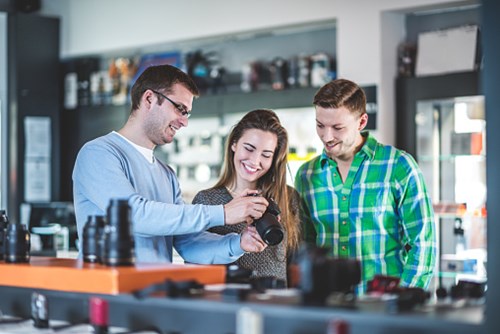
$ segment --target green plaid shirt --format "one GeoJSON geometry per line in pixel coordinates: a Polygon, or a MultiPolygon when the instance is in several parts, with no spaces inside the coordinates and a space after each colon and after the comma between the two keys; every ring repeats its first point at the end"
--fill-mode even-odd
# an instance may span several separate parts
{"type": "Polygon", "coordinates": [[[350,257],[360,260],[362,271],[362,282],[356,289],[359,294],[366,293],[367,282],[377,274],[401,277],[400,285],[427,288],[432,277],[435,266],[436,249],[434,216],[431,202],[427,192],[422,174],[415,160],[407,153],[390,146],[385,146],[377,142],[375,138],[364,131],[363,134],[367,139],[360,151],[356,153],[344,183],[340,177],[336,162],[328,157],[324,151],[321,155],[303,164],[298,170],[295,181],[295,186],[302,198],[303,204],[301,211],[304,235],[306,242],[330,248],[330,254],[335,257],[350,257]]]}

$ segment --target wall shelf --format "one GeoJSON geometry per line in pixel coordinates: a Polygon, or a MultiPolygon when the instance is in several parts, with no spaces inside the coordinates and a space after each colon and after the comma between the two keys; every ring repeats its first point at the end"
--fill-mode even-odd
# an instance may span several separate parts
{"type": "Polygon", "coordinates": [[[234,93],[211,95],[203,95],[193,103],[193,117],[221,115],[220,114],[239,112],[245,112],[253,109],[262,108],[276,109],[291,108],[296,108],[312,106],[313,96],[319,88],[313,87],[298,88],[279,90],[265,90],[246,93],[234,93]]]}
{"type": "MultiPolygon", "coordinates": [[[[216,118],[223,120],[226,115],[243,113],[258,108],[278,109],[312,107],[313,98],[318,88],[314,87],[287,88],[282,90],[271,90],[270,66],[277,57],[290,60],[297,57],[310,56],[320,54],[326,55],[333,63],[336,56],[336,24],[333,19],[286,27],[276,27],[260,31],[242,32],[224,36],[217,36],[142,47],[138,50],[122,50],[112,53],[104,53],[81,58],[63,59],[64,75],[76,72],[78,81],[90,83],[90,75],[96,71],[105,72],[110,60],[121,57],[132,58],[172,52],[179,55],[177,66],[188,69],[185,59],[187,54],[200,50],[211,62],[210,66],[222,66],[226,72],[223,80],[226,89],[213,93],[209,78],[199,78],[200,97],[193,102],[193,119],[216,118]],[[258,90],[250,92],[244,92],[240,90],[241,72],[254,62],[259,75],[258,90]]],[[[61,114],[61,140],[64,144],[61,148],[61,200],[72,201],[72,171],[78,151],[88,141],[120,128],[125,124],[130,112],[130,100],[123,105],[108,105],[94,106],[85,104],[92,101],[92,93],[88,84],[89,91],[76,91],[78,104],[75,109],[63,110],[61,114]]],[[[78,84],[77,87],[86,87],[78,84]]]]}

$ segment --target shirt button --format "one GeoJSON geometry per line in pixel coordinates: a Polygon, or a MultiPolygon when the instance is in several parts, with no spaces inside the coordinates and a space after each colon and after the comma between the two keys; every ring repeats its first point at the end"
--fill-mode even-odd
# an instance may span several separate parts
{"type": "Polygon", "coordinates": [[[334,177],[337,177],[337,173],[334,173],[334,177]]]}
{"type": "Polygon", "coordinates": [[[345,221],[346,220],[342,221],[342,225],[346,225],[348,223],[345,221]]]}
{"type": "Polygon", "coordinates": [[[342,199],[344,202],[346,200],[346,196],[343,196],[342,199]]]}
{"type": "Polygon", "coordinates": [[[346,251],[346,246],[343,246],[341,247],[342,251],[346,251]]]}

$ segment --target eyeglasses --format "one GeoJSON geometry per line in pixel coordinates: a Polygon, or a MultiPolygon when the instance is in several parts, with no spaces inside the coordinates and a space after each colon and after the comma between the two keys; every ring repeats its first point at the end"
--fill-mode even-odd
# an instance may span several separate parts
{"type": "Polygon", "coordinates": [[[189,118],[191,115],[190,111],[187,110],[186,107],[180,104],[175,102],[163,94],[157,91],[151,89],[151,91],[161,96],[170,102],[183,117],[189,118]]]}

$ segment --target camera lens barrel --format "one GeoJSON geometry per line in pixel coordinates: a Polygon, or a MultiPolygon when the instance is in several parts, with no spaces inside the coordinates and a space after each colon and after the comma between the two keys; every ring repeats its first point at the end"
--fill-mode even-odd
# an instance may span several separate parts
{"type": "Polygon", "coordinates": [[[19,224],[9,223],[6,231],[5,240],[5,261],[9,263],[25,263],[29,262],[30,258],[30,235],[25,225],[19,224]]]}
{"type": "Polygon", "coordinates": [[[279,213],[281,213],[278,206],[275,201],[271,199],[267,199],[269,204],[263,216],[259,219],[255,221],[255,226],[260,236],[265,243],[271,246],[277,245],[283,240],[284,236],[284,232],[282,227],[278,220],[279,213]]]}
{"type": "Polygon", "coordinates": [[[132,232],[132,227],[130,214],[131,214],[127,199],[111,199],[110,203],[107,210],[107,217],[108,223],[105,227],[104,250],[104,255],[103,264],[110,266],[130,266],[134,265],[135,259],[135,244],[132,232]]]}
{"type": "Polygon", "coordinates": [[[88,219],[83,230],[83,237],[82,248],[83,258],[84,262],[95,263],[102,261],[101,256],[102,253],[100,247],[101,249],[102,242],[101,242],[104,231],[105,224],[105,220],[104,216],[96,215],[88,216],[88,219]]]}
{"type": "MultiPolygon", "coordinates": [[[[267,245],[274,246],[279,244],[283,240],[284,236],[284,232],[282,227],[277,218],[281,212],[276,202],[270,198],[266,198],[269,204],[266,210],[261,218],[254,220],[253,226],[254,225],[261,238],[267,245]]],[[[259,194],[251,194],[247,196],[259,196],[259,194]]]]}
{"type": "Polygon", "coordinates": [[[282,228],[276,217],[276,216],[266,212],[262,217],[255,222],[255,226],[260,236],[265,243],[271,246],[278,245],[282,241],[284,237],[284,233],[282,228]]]}

